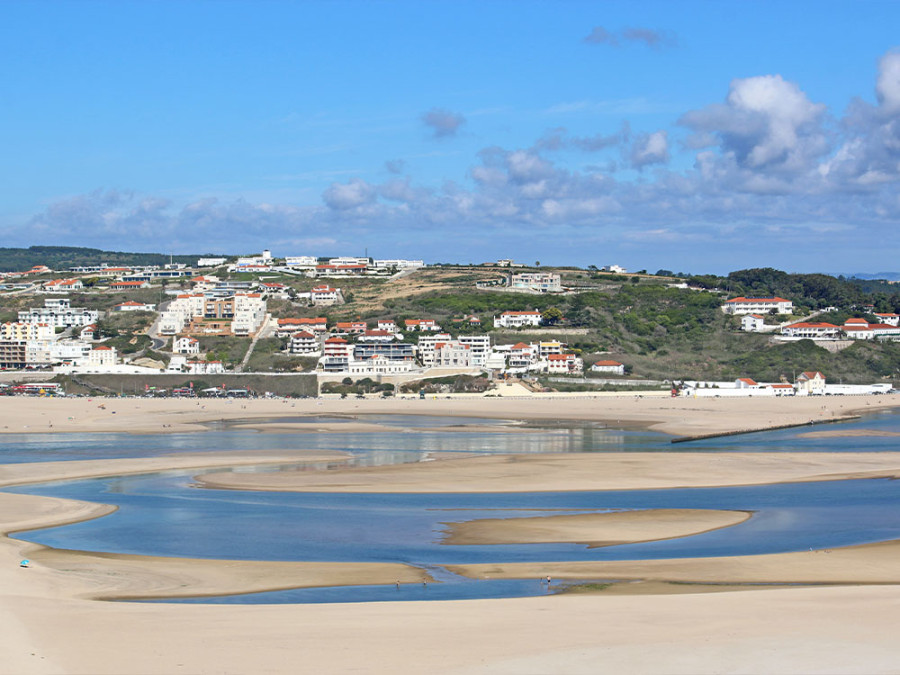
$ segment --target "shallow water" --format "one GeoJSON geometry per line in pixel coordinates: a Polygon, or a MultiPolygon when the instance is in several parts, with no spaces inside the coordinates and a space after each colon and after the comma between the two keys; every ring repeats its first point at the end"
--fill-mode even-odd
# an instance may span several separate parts
{"type": "MultiPolygon", "coordinates": [[[[21,534],[20,538],[61,548],[186,557],[271,560],[401,562],[435,571],[443,584],[306,589],[220,598],[216,602],[336,602],[409,599],[453,599],[546,594],[547,587],[534,581],[469,581],[443,571],[441,565],[470,563],[584,560],[617,560],[754,554],[835,547],[900,538],[900,481],[862,480],[720,488],[507,494],[393,495],[259,492],[191,488],[194,471],[76,481],[24,487],[9,491],[75,498],[119,505],[118,512],[93,521],[21,534]],[[736,509],[755,512],[751,519],[734,527],[678,539],[593,549],[573,544],[477,546],[449,546],[440,543],[445,522],[486,518],[519,517],[648,508],[736,509]]],[[[648,451],[798,451],[897,450],[898,438],[801,438],[811,427],[671,446],[664,435],[638,431],[617,431],[586,424],[525,433],[491,432],[390,432],[371,434],[289,434],[220,429],[205,433],[141,436],[94,434],[1,439],[0,462],[156,455],[182,451],[303,448],[349,450],[363,463],[392,463],[419,460],[429,452],[648,451]]],[[[898,430],[900,414],[884,413],[839,428],[898,430]]],[[[433,419],[418,420],[421,427],[435,426],[433,419]]]]}

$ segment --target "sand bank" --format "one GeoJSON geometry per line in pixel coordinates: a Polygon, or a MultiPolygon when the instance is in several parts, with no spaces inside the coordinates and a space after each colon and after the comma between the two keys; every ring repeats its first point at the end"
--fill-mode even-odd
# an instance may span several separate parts
{"type": "Polygon", "coordinates": [[[589,548],[683,537],[735,525],[751,517],[751,513],[739,511],[689,509],[646,509],[648,510],[604,513],[478,520],[442,523],[448,528],[448,534],[441,540],[443,544],[459,545],[569,543],[585,545],[589,548]]]}
{"type": "Polygon", "coordinates": [[[900,567],[896,564],[900,551],[900,541],[885,542],[833,549],[774,554],[724,557],[625,561],[589,561],[549,563],[506,563],[474,565],[455,565],[447,567],[456,573],[475,578],[538,578],[550,574],[556,579],[605,579],[706,584],[900,584],[900,567]]]}
{"type": "Polygon", "coordinates": [[[868,429],[857,429],[853,430],[847,429],[830,429],[810,432],[799,434],[798,437],[807,438],[821,438],[844,437],[850,438],[857,437],[900,437],[900,432],[894,432],[886,430],[868,429]]]}
{"type": "Polygon", "coordinates": [[[391,493],[520,492],[704,487],[900,476],[900,453],[603,453],[471,456],[423,463],[372,467],[346,467],[320,472],[280,472],[256,473],[212,472],[196,478],[200,484],[218,488],[298,491],[391,493]]]}
{"type": "MultiPolygon", "coordinates": [[[[0,397],[0,433],[120,432],[155,433],[202,431],[211,423],[240,420],[242,425],[269,424],[278,418],[327,415],[360,416],[359,422],[367,424],[364,415],[375,414],[431,415],[557,422],[562,419],[603,422],[615,427],[643,427],[671,434],[688,436],[749,430],[829,420],[850,414],[870,412],[900,405],[900,395],[839,397],[679,398],[626,394],[611,396],[555,396],[520,398],[489,397],[357,399],[252,399],[248,400],[107,398],[58,398],[0,397]]],[[[333,424],[321,419],[323,430],[350,431],[345,424],[333,424]]],[[[292,430],[301,430],[309,425],[299,422],[288,427],[292,430]]]]}

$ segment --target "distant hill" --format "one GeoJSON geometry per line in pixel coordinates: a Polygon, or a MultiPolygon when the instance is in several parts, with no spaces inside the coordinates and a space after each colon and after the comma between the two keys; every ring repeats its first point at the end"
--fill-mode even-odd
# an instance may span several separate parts
{"type": "Polygon", "coordinates": [[[82,247],[44,246],[34,246],[27,248],[0,248],[0,271],[7,272],[26,271],[37,265],[45,265],[54,270],[64,271],[71,267],[106,264],[112,266],[162,265],[171,262],[194,265],[199,257],[209,256],[211,254],[170,256],[162,253],[137,253],[106,251],[82,247]]]}
{"type": "Polygon", "coordinates": [[[881,272],[873,274],[861,273],[856,273],[849,275],[844,275],[851,278],[865,280],[877,280],[896,281],[900,281],[900,272],[881,272]]]}

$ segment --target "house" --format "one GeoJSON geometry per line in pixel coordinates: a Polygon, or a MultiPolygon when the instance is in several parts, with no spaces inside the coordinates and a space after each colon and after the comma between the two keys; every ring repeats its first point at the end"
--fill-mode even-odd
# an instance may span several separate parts
{"type": "Polygon", "coordinates": [[[545,272],[523,272],[511,274],[508,279],[508,285],[510,288],[527,290],[539,293],[557,293],[562,291],[561,278],[560,274],[545,272]]]}
{"type": "Polygon", "coordinates": [[[387,332],[397,333],[399,329],[395,321],[389,319],[387,320],[378,320],[376,328],[378,330],[389,331],[387,332]]]}
{"type": "Polygon", "coordinates": [[[368,329],[366,322],[357,320],[358,321],[346,322],[340,322],[336,323],[333,332],[337,333],[346,334],[361,335],[365,333],[368,329]]]}
{"type": "Polygon", "coordinates": [[[397,333],[384,330],[379,330],[367,330],[357,338],[359,342],[368,343],[385,343],[393,341],[399,337],[397,333]]]}
{"type": "Polygon", "coordinates": [[[505,311],[499,317],[494,317],[493,323],[495,328],[501,327],[504,328],[520,328],[526,326],[539,326],[542,320],[541,313],[536,310],[531,311],[505,311]]]}
{"type": "Polygon", "coordinates": [[[410,372],[414,366],[414,362],[410,360],[393,360],[379,354],[376,354],[364,360],[356,360],[349,363],[347,370],[351,376],[367,376],[374,375],[378,376],[389,375],[396,375],[410,372]]]}
{"type": "Polygon", "coordinates": [[[137,302],[135,301],[128,301],[114,306],[114,311],[155,311],[155,304],[137,302]]]}
{"type": "Polygon", "coordinates": [[[347,370],[351,361],[353,360],[353,345],[349,344],[345,339],[337,337],[331,337],[324,341],[324,354],[320,362],[325,372],[338,372],[347,370]]]}
{"type": "Polygon", "coordinates": [[[54,298],[45,300],[44,307],[40,308],[33,308],[18,311],[18,321],[29,323],[44,323],[54,327],[84,326],[96,323],[99,319],[99,312],[95,310],[88,310],[84,308],[71,308],[69,298],[54,298]]]}
{"type": "Polygon", "coordinates": [[[209,361],[195,360],[197,361],[187,361],[185,365],[188,374],[221,374],[225,372],[225,368],[222,362],[217,360],[209,361]]]}
{"type": "Polygon", "coordinates": [[[878,318],[881,323],[893,326],[900,326],[900,314],[890,313],[875,313],[874,316],[878,318]]]}
{"type": "Polygon", "coordinates": [[[738,378],[735,382],[735,387],[738,389],[759,389],[760,385],[754,380],[750,378],[738,378]]]}
{"type": "Polygon", "coordinates": [[[527,369],[531,367],[537,359],[537,349],[534,345],[530,345],[520,342],[513,345],[509,350],[508,365],[510,369],[527,369]]]}
{"type": "Polygon", "coordinates": [[[466,368],[471,367],[471,351],[470,347],[459,342],[451,340],[447,342],[439,342],[435,344],[433,366],[440,368],[466,368]]]}
{"type": "Polygon", "coordinates": [[[556,340],[550,340],[548,341],[542,341],[538,343],[538,354],[539,358],[545,358],[552,354],[563,354],[567,346],[567,345],[556,340]]]}
{"type": "Polygon", "coordinates": [[[625,375],[625,365],[613,360],[602,360],[593,364],[591,367],[591,372],[606,373],[620,375],[625,375]]]}
{"type": "Polygon", "coordinates": [[[435,332],[441,330],[441,326],[431,319],[409,319],[404,322],[406,332],[417,331],[430,331],[435,332]]]}
{"type": "Polygon", "coordinates": [[[316,265],[315,270],[316,276],[324,277],[341,276],[357,276],[365,274],[368,268],[367,264],[333,264],[329,263],[316,265]]]}
{"type": "Polygon", "coordinates": [[[310,291],[310,301],[313,306],[326,306],[343,303],[343,298],[341,289],[337,288],[333,288],[326,284],[313,287],[310,291]]]}
{"type": "Polygon", "coordinates": [[[764,327],[764,317],[757,314],[747,314],[742,316],[741,323],[741,330],[747,332],[761,332],[764,327]]]}
{"type": "Polygon", "coordinates": [[[900,327],[887,324],[869,324],[863,319],[848,319],[842,329],[847,338],[861,340],[890,339],[895,340],[900,339],[900,327]]]}
{"type": "Polygon", "coordinates": [[[618,265],[612,264],[614,265],[606,265],[600,268],[600,271],[613,273],[616,274],[625,274],[627,271],[627,269],[618,265]]]}
{"type": "Polygon", "coordinates": [[[117,362],[117,358],[116,349],[108,346],[101,345],[90,350],[88,357],[88,366],[115,366],[117,362]]]}
{"type": "Polygon", "coordinates": [[[79,334],[79,339],[87,342],[95,340],[97,337],[97,326],[93,323],[82,328],[79,334]]]}
{"type": "Polygon", "coordinates": [[[548,374],[559,374],[564,375],[581,374],[583,370],[583,360],[574,354],[551,354],[547,356],[548,370],[548,374]]]}
{"type": "Polygon", "coordinates": [[[176,338],[173,343],[173,352],[177,354],[200,354],[200,347],[199,342],[197,339],[190,337],[182,337],[180,338],[176,338]]]}
{"type": "Polygon", "coordinates": [[[721,308],[725,313],[734,315],[753,314],[767,314],[774,311],[777,314],[789,314],[793,313],[793,305],[791,301],[777,296],[761,298],[751,298],[740,296],[727,301],[721,308]]]}
{"type": "Polygon", "coordinates": [[[799,395],[823,395],[825,391],[825,377],[820,371],[805,371],[798,376],[795,383],[796,393],[799,395]]]}
{"type": "Polygon", "coordinates": [[[823,322],[801,322],[782,327],[781,331],[781,335],[795,338],[818,339],[834,339],[838,338],[842,328],[832,324],[823,322]]]}
{"type": "Polygon", "coordinates": [[[423,366],[430,367],[434,364],[436,344],[440,342],[450,342],[452,339],[450,335],[446,333],[433,333],[419,336],[417,344],[418,357],[423,366]]]}
{"type": "Polygon", "coordinates": [[[150,288],[151,286],[150,282],[146,280],[140,281],[131,281],[119,280],[110,283],[110,289],[115,290],[133,290],[150,288]]]}
{"type": "Polygon", "coordinates": [[[299,331],[292,334],[289,347],[291,354],[313,354],[321,351],[318,339],[313,333],[306,331],[299,331]]]}
{"type": "Polygon", "coordinates": [[[772,390],[776,396],[793,396],[796,392],[794,386],[790,384],[786,383],[780,383],[768,385],[768,388],[772,390]]]}
{"type": "Polygon", "coordinates": [[[43,285],[43,290],[48,293],[65,293],[79,291],[83,290],[84,286],[82,282],[78,279],[71,278],[69,279],[57,279],[45,282],[43,285]]]}
{"type": "Polygon", "coordinates": [[[280,337],[285,337],[299,330],[304,330],[319,333],[327,331],[327,319],[323,317],[318,317],[314,318],[279,318],[277,321],[276,334],[280,337]]]}

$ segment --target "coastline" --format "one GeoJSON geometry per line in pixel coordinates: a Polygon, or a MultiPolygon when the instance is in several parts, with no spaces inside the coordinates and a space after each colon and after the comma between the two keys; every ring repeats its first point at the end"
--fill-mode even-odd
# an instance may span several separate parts
{"type": "Polygon", "coordinates": [[[225,399],[62,398],[0,397],[0,433],[90,433],[113,432],[144,433],[177,433],[206,431],[210,424],[240,420],[241,428],[264,429],[284,418],[313,418],[310,422],[292,424],[296,431],[376,431],[378,426],[365,418],[369,415],[413,415],[554,422],[561,420],[601,422],[615,428],[642,428],[677,436],[691,436],[757,430],[790,425],[802,425],[900,407],[900,394],[841,397],[672,398],[668,394],[651,396],[646,393],[598,396],[545,395],[518,398],[463,395],[421,400],[417,398],[225,399]],[[354,420],[331,423],[320,418],[329,416],[350,417],[354,420]]]}
{"type": "MultiPolygon", "coordinates": [[[[309,567],[295,563],[191,560],[59,551],[4,537],[0,539],[0,647],[5,651],[1,673],[279,673],[298,663],[320,672],[417,673],[597,672],[598,667],[623,672],[714,673],[740,662],[743,672],[896,672],[895,622],[900,621],[900,578],[895,563],[900,541],[831,550],[723,559],[696,559],[611,563],[564,563],[458,567],[462,574],[512,578],[553,575],[554,579],[616,578],[629,581],[595,594],[578,593],[519,599],[442,602],[228,606],[96,601],[88,597],[152,597],[156,594],[216,594],[311,584],[358,583],[365,577],[419,583],[421,569],[309,567]],[[24,556],[34,560],[29,569],[17,566],[24,556]],[[769,588],[770,583],[811,586],[769,588]],[[102,648],[90,636],[104,636],[102,648]]],[[[225,403],[196,412],[196,402],[117,400],[100,410],[92,401],[28,400],[25,405],[0,407],[5,417],[29,426],[73,411],[77,419],[52,431],[159,433],[202,430],[211,421],[255,418],[261,427],[280,417],[334,414],[413,414],[546,421],[568,419],[635,425],[668,433],[746,425],[748,414],[771,423],[880,410],[898,405],[893,396],[839,401],[816,399],[774,410],[763,399],[701,401],[639,398],[526,402],[385,401],[269,402],[259,406],[225,403]]],[[[900,475],[900,453],[659,453],[455,457],[408,467],[324,471],[333,491],[365,485],[388,491],[467,485],[469,490],[524,489],[620,489],[691,485],[733,485],[900,475]]],[[[342,453],[263,452],[177,454],[148,458],[0,465],[0,485],[159,471],[340,460],[342,453]]],[[[0,492],[0,530],[6,532],[101,516],[110,507],[0,492]]],[[[267,479],[278,490],[279,474],[215,472],[199,480],[267,479]]],[[[360,421],[367,431],[399,429],[360,421]]],[[[357,421],[332,425],[351,432],[357,421]]]]}

